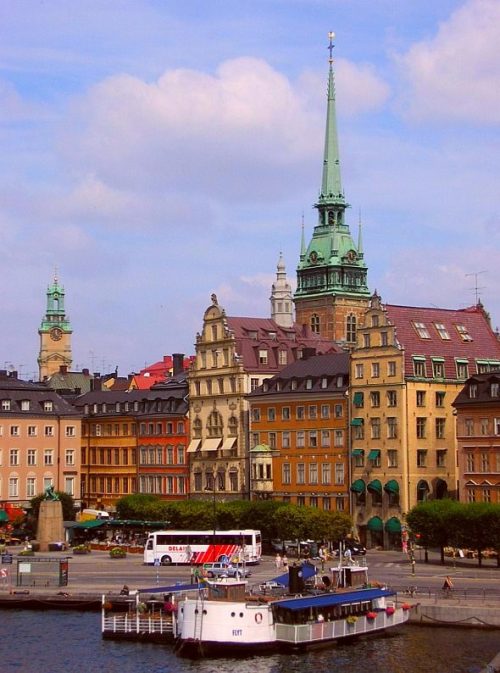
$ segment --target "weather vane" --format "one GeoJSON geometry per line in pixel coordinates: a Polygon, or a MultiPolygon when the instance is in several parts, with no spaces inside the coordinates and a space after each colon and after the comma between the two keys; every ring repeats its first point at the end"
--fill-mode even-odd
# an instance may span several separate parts
{"type": "Polygon", "coordinates": [[[329,40],[329,44],[328,49],[330,53],[330,56],[329,61],[331,65],[333,62],[333,53],[334,45],[333,41],[335,37],[335,33],[333,32],[329,32],[328,34],[329,40]]]}

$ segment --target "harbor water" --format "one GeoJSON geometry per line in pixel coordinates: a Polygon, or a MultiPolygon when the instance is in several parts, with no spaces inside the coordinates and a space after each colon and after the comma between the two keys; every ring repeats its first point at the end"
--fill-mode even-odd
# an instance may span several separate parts
{"type": "Polygon", "coordinates": [[[191,661],[177,658],[170,646],[101,640],[100,615],[96,613],[49,611],[2,610],[0,614],[0,670],[10,673],[200,673],[313,673],[340,671],[344,673],[478,673],[500,652],[500,632],[471,629],[458,629],[407,625],[379,637],[338,644],[325,649],[297,654],[261,656],[242,659],[214,659],[191,661]]]}

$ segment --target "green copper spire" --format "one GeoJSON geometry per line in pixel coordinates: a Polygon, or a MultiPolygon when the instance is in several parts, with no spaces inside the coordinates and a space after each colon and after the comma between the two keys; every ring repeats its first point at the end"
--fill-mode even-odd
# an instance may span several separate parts
{"type": "Polygon", "coordinates": [[[334,77],[333,64],[334,32],[329,32],[329,51],[330,51],[327,101],[327,115],[324,150],[322,184],[318,205],[323,204],[327,205],[340,204],[345,205],[345,199],[342,189],[336,115],[335,84],[334,77]]]}
{"type": "Polygon", "coordinates": [[[58,275],[55,271],[53,283],[47,289],[47,304],[46,313],[42,320],[39,332],[47,332],[56,326],[64,331],[71,333],[71,328],[69,320],[66,315],[64,306],[65,292],[63,287],[59,283],[58,275]]]}

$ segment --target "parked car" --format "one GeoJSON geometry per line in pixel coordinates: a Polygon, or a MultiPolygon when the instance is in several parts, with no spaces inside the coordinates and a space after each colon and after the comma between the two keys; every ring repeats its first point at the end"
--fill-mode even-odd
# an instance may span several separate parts
{"type": "Polygon", "coordinates": [[[203,568],[203,572],[208,578],[221,577],[249,577],[251,574],[249,570],[241,564],[234,564],[219,562],[204,564],[203,568]]]}

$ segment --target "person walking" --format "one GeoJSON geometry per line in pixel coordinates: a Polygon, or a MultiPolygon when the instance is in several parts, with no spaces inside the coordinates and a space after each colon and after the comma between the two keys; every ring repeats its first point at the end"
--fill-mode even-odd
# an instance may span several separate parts
{"type": "Polygon", "coordinates": [[[449,597],[453,588],[453,583],[450,577],[451,576],[446,576],[443,585],[442,589],[445,594],[446,597],[449,597]]]}
{"type": "Polygon", "coordinates": [[[276,569],[279,570],[282,568],[283,564],[283,560],[280,554],[278,553],[276,554],[275,563],[276,569]]]}

